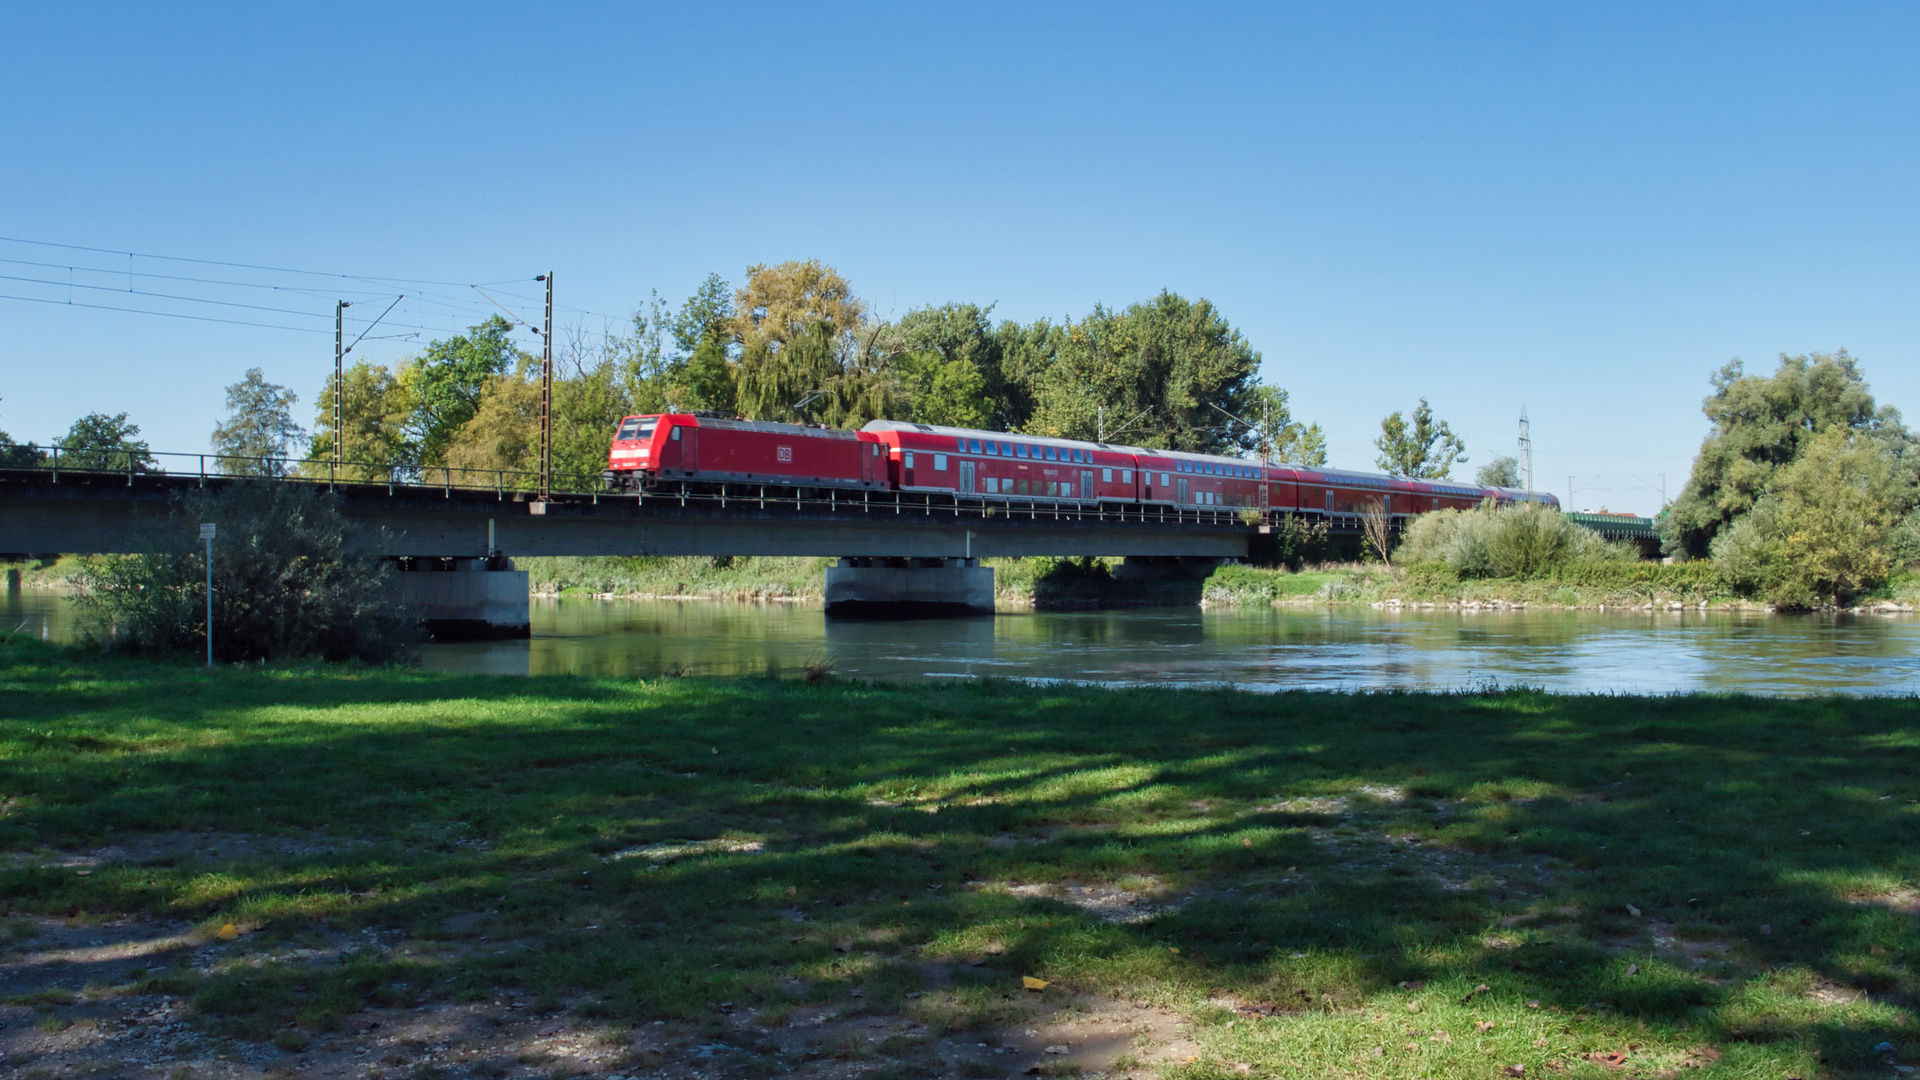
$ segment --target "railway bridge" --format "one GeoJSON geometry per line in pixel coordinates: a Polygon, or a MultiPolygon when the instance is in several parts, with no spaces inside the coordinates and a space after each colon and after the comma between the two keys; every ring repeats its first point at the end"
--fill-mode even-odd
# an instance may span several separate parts
{"type": "MultiPolygon", "coordinates": [[[[528,623],[527,576],[510,568],[515,556],[826,556],[840,560],[826,572],[828,609],[848,615],[868,610],[988,611],[992,610],[992,569],[978,565],[983,556],[1120,556],[1126,578],[1188,573],[1245,556],[1264,527],[1257,517],[1226,508],[1104,505],[898,492],[807,491],[748,484],[667,484],[642,493],[557,492],[544,499],[509,486],[509,476],[434,469],[401,483],[279,477],[271,482],[326,487],[356,529],[358,550],[397,561],[405,597],[423,608],[437,628],[475,634],[524,634],[528,623]]],[[[150,551],[172,531],[197,536],[197,523],[178,516],[176,495],[258,481],[211,472],[200,470],[0,469],[0,552],[102,554],[150,551]]]]}

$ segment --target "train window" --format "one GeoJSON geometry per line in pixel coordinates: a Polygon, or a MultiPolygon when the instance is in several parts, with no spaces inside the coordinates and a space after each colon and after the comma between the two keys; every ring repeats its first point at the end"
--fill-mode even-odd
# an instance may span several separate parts
{"type": "Polygon", "coordinates": [[[681,427],[676,425],[671,430],[671,440],[678,441],[681,439],[681,427]]]}
{"type": "Polygon", "coordinates": [[[1028,458],[1028,446],[1025,444],[1015,444],[1015,456],[1020,459],[1024,459],[1028,458]]]}
{"type": "Polygon", "coordinates": [[[1128,484],[1133,483],[1133,470],[1127,469],[1122,469],[1122,482],[1128,484]]]}
{"type": "Polygon", "coordinates": [[[1170,486],[1170,479],[1169,474],[1162,472],[1160,482],[1162,487],[1170,486]]]}
{"type": "Polygon", "coordinates": [[[1014,452],[1012,444],[1003,442],[999,444],[1000,448],[1001,456],[1006,457],[1012,457],[1014,452]]]}
{"type": "Polygon", "coordinates": [[[935,471],[946,471],[948,456],[944,454],[934,454],[934,467],[935,471]]]}
{"type": "Polygon", "coordinates": [[[964,453],[967,451],[967,439],[960,437],[956,437],[956,447],[959,452],[964,453]]]}
{"type": "Polygon", "coordinates": [[[1045,460],[1050,461],[1058,461],[1056,448],[1049,446],[1045,448],[1045,460]]]}
{"type": "Polygon", "coordinates": [[[976,439],[974,440],[970,440],[970,452],[977,454],[982,453],[981,442],[976,439]]]}
{"type": "Polygon", "coordinates": [[[984,453],[989,456],[998,456],[998,443],[992,440],[988,440],[985,444],[984,453]]]}
{"type": "Polygon", "coordinates": [[[1110,468],[1102,468],[1102,483],[1111,483],[1113,480],[1113,470],[1110,468]]]}
{"type": "Polygon", "coordinates": [[[999,494],[999,482],[997,478],[991,477],[987,477],[985,482],[987,494],[999,494]]]}
{"type": "Polygon", "coordinates": [[[912,451],[903,452],[903,468],[910,469],[914,468],[914,455],[912,451]]]}

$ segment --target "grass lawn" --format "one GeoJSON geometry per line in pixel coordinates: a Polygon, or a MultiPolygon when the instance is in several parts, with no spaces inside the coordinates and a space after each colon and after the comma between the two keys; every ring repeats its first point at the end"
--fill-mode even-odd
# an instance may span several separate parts
{"type": "MultiPolygon", "coordinates": [[[[1525,691],[1425,696],[1090,690],[994,683],[879,688],[787,682],[442,676],[404,671],[176,667],[86,656],[17,639],[0,642],[0,891],[18,959],[59,927],[192,922],[190,941],[81,990],[15,989],[7,1004],[53,1032],[90,1002],[164,998],[185,1003],[183,1026],[261,1053],[308,1053],[374,1012],[513,1000],[530,1013],[596,1025],[622,1074],[697,1067],[701,1075],[998,1076],[1020,1071],[998,1048],[1033,1018],[1115,1006],[1168,1019],[1191,1051],[1156,1059],[1148,1026],[1097,1067],[1114,1077],[1887,1076],[1920,1054],[1914,1016],[1920,899],[1920,709],[1913,701],[1559,697],[1525,691]],[[891,1034],[826,1044],[787,1038],[799,1025],[862,1020],[891,1034]],[[705,1056],[650,1059],[631,1033],[679,1032],[705,1056]]],[[[376,1060],[363,1075],[424,1075],[403,1057],[376,1060]]],[[[1057,1075],[1083,1069],[1070,1049],[1038,1066],[1057,1075]]]]}

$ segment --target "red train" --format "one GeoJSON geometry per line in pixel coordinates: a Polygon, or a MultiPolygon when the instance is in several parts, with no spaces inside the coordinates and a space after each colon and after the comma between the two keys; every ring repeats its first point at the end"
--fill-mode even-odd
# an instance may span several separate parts
{"type": "MultiPolygon", "coordinates": [[[[1233,457],[877,420],[858,431],[678,414],[627,417],[620,423],[610,450],[607,480],[619,490],[645,490],[666,482],[702,484],[738,483],[807,489],[844,489],[935,494],[1015,503],[1122,504],[1192,508],[1250,508],[1328,517],[1363,514],[1373,504],[1397,518],[1444,508],[1469,509],[1488,497],[1503,503],[1528,499],[1525,492],[1444,481],[1411,480],[1370,473],[1261,464],[1233,457]]],[[[1556,497],[1536,492],[1532,499],[1557,509],[1556,497]]]]}

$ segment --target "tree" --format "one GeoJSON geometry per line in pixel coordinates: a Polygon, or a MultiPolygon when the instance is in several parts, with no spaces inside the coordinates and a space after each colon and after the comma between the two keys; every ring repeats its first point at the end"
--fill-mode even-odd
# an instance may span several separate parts
{"type": "Polygon", "coordinates": [[[671,324],[674,341],[680,355],[690,356],[702,342],[710,338],[725,339],[731,331],[735,315],[734,300],[729,284],[716,273],[710,273],[693,296],[689,297],[671,324]]]}
{"type": "Polygon", "coordinates": [[[1484,487],[1518,488],[1523,480],[1520,475],[1518,459],[1512,455],[1498,455],[1480,467],[1475,476],[1475,484],[1484,487]]]}
{"type": "Polygon", "coordinates": [[[333,412],[335,380],[330,375],[318,403],[315,433],[300,473],[317,479],[331,477],[346,481],[383,482],[397,479],[415,463],[405,429],[413,410],[407,386],[387,367],[360,360],[343,372],[340,431],[335,430],[333,412]],[[340,445],[342,466],[336,473],[333,464],[336,440],[340,445]]]}
{"type": "MultiPolygon", "coordinates": [[[[858,333],[865,321],[867,305],[853,294],[850,283],[836,271],[816,260],[792,261],[773,266],[758,264],[747,268],[748,280],[734,296],[731,329],[732,339],[744,349],[764,343],[775,353],[789,339],[814,332],[815,324],[825,324],[833,335],[858,333]]],[[[697,293],[694,302],[702,300],[697,293]]]]}
{"type": "Polygon", "coordinates": [[[1416,479],[1444,479],[1449,477],[1452,465],[1466,462],[1464,443],[1456,436],[1445,421],[1435,421],[1431,407],[1423,396],[1412,414],[1411,425],[1398,411],[1382,420],[1382,434],[1374,440],[1380,455],[1376,459],[1378,466],[1392,475],[1416,479]]]}
{"type": "Polygon", "coordinates": [[[1253,423],[1257,449],[1262,450],[1273,461],[1309,467],[1319,467],[1326,464],[1327,456],[1324,432],[1318,424],[1307,425],[1294,421],[1291,415],[1289,394],[1285,389],[1269,384],[1262,384],[1254,389],[1246,419],[1253,423]]]}
{"type": "MultiPolygon", "coordinates": [[[[536,486],[538,468],[540,383],[530,376],[530,365],[523,364],[518,372],[488,378],[473,416],[448,438],[443,460],[447,468],[465,471],[459,478],[460,483],[499,483],[512,488],[531,488],[536,486]]],[[[557,399],[563,382],[557,379],[554,392],[557,399]]]]}
{"type": "Polygon", "coordinates": [[[153,471],[156,464],[145,441],[138,438],[140,427],[129,422],[127,413],[112,414],[90,413],[75,421],[65,435],[54,441],[60,452],[56,463],[63,468],[78,470],[117,471],[153,471]]]}
{"type": "Polygon", "coordinates": [[[292,419],[291,408],[299,399],[290,389],[266,381],[261,368],[248,369],[242,381],[226,387],[227,419],[216,426],[211,443],[220,471],[236,475],[281,476],[286,474],[285,458],[292,452],[296,443],[304,438],[306,432],[292,419]]]}
{"type": "Polygon", "coordinates": [[[474,416],[489,378],[510,372],[519,361],[533,359],[509,340],[513,325],[499,315],[469,329],[469,334],[431,343],[419,359],[404,369],[399,376],[409,395],[411,410],[406,426],[416,462],[426,465],[440,465],[454,432],[474,416]]]}
{"type": "Polygon", "coordinates": [[[1052,360],[1035,373],[1034,410],[1023,429],[1036,434],[1083,439],[1112,438],[1147,447],[1229,453],[1253,448],[1253,433],[1220,414],[1244,415],[1250,404],[1260,356],[1208,300],[1189,301],[1166,290],[1153,299],[1117,312],[1099,305],[1085,320],[1063,326],[1049,335],[1052,360]]]}
{"type": "Polygon", "coordinates": [[[1711,377],[1713,392],[1702,404],[1711,425],[1685,487],[1673,504],[1662,537],[1669,554],[1705,557],[1719,532],[1754,507],[1770,489],[1776,472],[1796,461],[1806,443],[1834,427],[1862,433],[1887,448],[1900,472],[1910,477],[1917,462],[1912,438],[1893,407],[1877,407],[1856,359],[1841,350],[1833,354],[1782,355],[1773,376],[1748,375],[1739,360],[1730,361],[1711,377]]]}
{"type": "Polygon", "coordinates": [[[987,317],[991,309],[971,304],[948,304],[912,310],[897,324],[884,328],[878,346],[898,384],[906,418],[921,423],[978,428],[995,425],[996,412],[989,388],[989,374],[998,375],[998,341],[987,317]]]}
{"type": "Polygon", "coordinates": [[[1718,533],[1710,549],[1719,574],[1736,592],[1764,598],[1784,610],[1804,610],[1825,603],[1847,605],[1860,593],[1884,583],[1897,566],[1892,538],[1915,498],[1892,451],[1870,433],[1835,422],[1803,444],[1795,460],[1774,473],[1768,489],[1747,512],[1718,533]]]}

